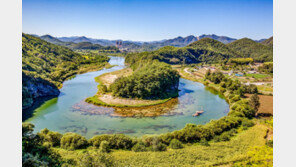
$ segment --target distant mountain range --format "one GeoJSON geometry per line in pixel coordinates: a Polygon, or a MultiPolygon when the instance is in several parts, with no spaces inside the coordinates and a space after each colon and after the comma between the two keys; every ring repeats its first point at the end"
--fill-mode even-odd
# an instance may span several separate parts
{"type": "MultiPolygon", "coordinates": [[[[116,41],[121,41],[123,42],[122,47],[122,49],[129,51],[149,51],[156,50],[159,48],[166,46],[184,47],[196,41],[200,40],[204,38],[210,38],[221,42],[225,44],[227,44],[235,41],[238,39],[228,37],[226,36],[220,36],[213,34],[209,35],[203,34],[204,35],[196,36],[190,35],[186,37],[182,37],[180,36],[172,39],[168,39],[159,41],[148,42],[130,41],[117,40],[97,39],[89,38],[84,36],[62,37],[54,37],[49,35],[39,36],[42,39],[54,44],[65,46],[67,46],[70,48],[75,49],[79,49],[79,46],[78,48],[74,48],[74,45],[79,43],[83,43],[84,47],[87,41],[87,45],[96,44],[96,46],[89,46],[89,47],[94,49],[98,48],[102,48],[98,45],[101,45],[102,47],[107,46],[114,46],[116,45],[116,41]]],[[[253,40],[256,42],[260,43],[266,40],[267,39],[263,39],[259,40],[253,40]]],[[[38,35],[33,35],[36,36],[38,35]]],[[[77,45],[80,46],[82,45],[77,45]]]]}

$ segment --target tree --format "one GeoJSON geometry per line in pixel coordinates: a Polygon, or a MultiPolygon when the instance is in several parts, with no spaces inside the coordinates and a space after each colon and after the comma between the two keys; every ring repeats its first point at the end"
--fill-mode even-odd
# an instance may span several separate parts
{"type": "Polygon", "coordinates": [[[260,97],[256,94],[252,95],[250,98],[249,105],[255,110],[256,114],[256,116],[260,105],[259,98],[260,97]]]}

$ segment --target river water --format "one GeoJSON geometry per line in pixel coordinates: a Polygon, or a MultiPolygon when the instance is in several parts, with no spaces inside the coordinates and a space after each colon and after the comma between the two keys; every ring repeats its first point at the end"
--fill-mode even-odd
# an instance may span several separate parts
{"type": "Polygon", "coordinates": [[[78,133],[88,138],[100,134],[117,134],[121,133],[133,136],[141,136],[147,134],[157,134],[174,131],[175,130],[182,129],[187,123],[204,124],[213,119],[218,119],[226,115],[229,110],[229,106],[225,100],[218,95],[209,90],[202,84],[184,79],[180,79],[179,88],[180,90],[178,99],[169,107],[169,113],[175,113],[154,117],[116,117],[105,114],[98,115],[90,114],[86,114],[82,112],[75,112],[73,107],[81,105],[90,110],[107,111],[112,113],[114,110],[113,108],[101,107],[96,106],[83,102],[86,98],[94,95],[97,91],[97,84],[94,79],[96,76],[125,68],[123,57],[111,57],[109,63],[112,65],[118,65],[109,69],[105,69],[94,72],[90,72],[78,75],[73,79],[65,81],[63,84],[60,95],[56,98],[49,100],[42,104],[39,108],[35,109],[32,117],[25,121],[35,124],[35,131],[37,132],[45,128],[62,133],[69,132],[73,132],[78,133]],[[205,111],[203,114],[197,117],[192,117],[192,114],[201,109],[205,111]]]}

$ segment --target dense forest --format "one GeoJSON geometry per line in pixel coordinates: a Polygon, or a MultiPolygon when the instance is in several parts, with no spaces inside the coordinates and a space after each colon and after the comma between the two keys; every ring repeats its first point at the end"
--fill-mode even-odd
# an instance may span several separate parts
{"type": "Polygon", "coordinates": [[[252,58],[257,62],[272,62],[273,60],[273,51],[272,47],[264,45],[265,44],[258,43],[252,40],[247,38],[242,38],[244,39],[237,40],[231,43],[227,44],[228,47],[237,52],[242,56],[244,57],[248,57],[252,58]]]}
{"type": "Polygon", "coordinates": [[[83,55],[76,53],[69,49],[65,47],[52,44],[33,36],[22,33],[22,71],[23,81],[22,86],[23,104],[23,108],[29,107],[33,102],[35,98],[44,96],[48,96],[52,95],[55,96],[59,94],[58,88],[62,86],[62,82],[66,79],[80,72],[81,69],[87,70],[91,68],[96,68],[105,64],[110,59],[106,56],[97,55],[93,54],[89,54],[83,55]]]}
{"type": "Polygon", "coordinates": [[[172,69],[169,65],[156,60],[154,61],[139,62],[136,69],[134,65],[134,73],[130,76],[118,78],[114,83],[109,86],[111,90],[113,95],[116,96],[128,98],[155,99],[170,97],[172,93],[176,95],[178,91],[179,79],[179,75],[177,71],[172,69]]]}
{"type": "Polygon", "coordinates": [[[185,47],[166,46],[154,51],[149,52],[133,53],[128,54],[126,58],[126,63],[130,64],[141,59],[148,59],[152,60],[156,59],[162,62],[170,64],[188,64],[204,62],[205,63],[220,63],[226,61],[231,58],[253,58],[255,62],[267,62],[272,61],[272,46],[266,46],[263,44],[253,41],[249,39],[244,39],[238,40],[228,44],[227,45],[223,43],[213,39],[207,38],[202,39],[192,43],[185,47]]]}

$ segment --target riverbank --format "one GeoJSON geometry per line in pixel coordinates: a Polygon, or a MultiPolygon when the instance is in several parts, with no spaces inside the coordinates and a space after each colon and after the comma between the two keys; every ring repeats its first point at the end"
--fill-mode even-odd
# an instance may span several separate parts
{"type": "MultiPolygon", "coordinates": [[[[59,96],[59,93],[58,94],[54,96],[50,95],[51,96],[45,96],[34,99],[32,104],[28,107],[23,109],[22,112],[22,121],[24,121],[33,116],[34,112],[34,110],[38,108],[47,101],[57,97],[59,96]]],[[[78,69],[77,72],[73,73],[74,72],[69,73],[67,77],[64,81],[66,81],[75,78],[76,75],[94,71],[99,71],[99,70],[112,68],[115,65],[112,65],[107,62],[100,64],[92,64],[83,66],[78,69]]],[[[58,91],[60,91],[61,88],[62,90],[63,85],[62,83],[58,88],[58,91]]]]}

